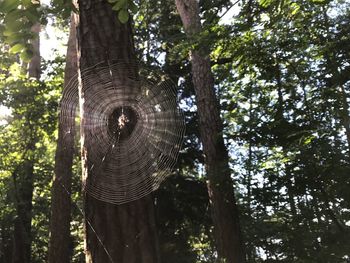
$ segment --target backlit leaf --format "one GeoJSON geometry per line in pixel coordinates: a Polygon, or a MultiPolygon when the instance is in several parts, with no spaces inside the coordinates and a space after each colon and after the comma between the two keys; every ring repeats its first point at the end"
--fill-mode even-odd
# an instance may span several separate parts
{"type": "Polygon", "coordinates": [[[17,53],[24,49],[25,47],[25,45],[21,43],[17,43],[19,44],[16,44],[10,48],[10,52],[13,53],[17,53]]]}
{"type": "Polygon", "coordinates": [[[16,8],[17,8],[17,7],[20,3],[19,1],[15,0],[4,0],[0,5],[0,11],[4,13],[6,13],[16,8]]]}
{"type": "Polygon", "coordinates": [[[129,18],[129,14],[127,10],[123,9],[121,9],[118,14],[118,19],[119,19],[121,23],[125,24],[127,22],[129,18]]]}
{"type": "Polygon", "coordinates": [[[31,50],[27,49],[25,49],[25,51],[24,49],[20,55],[20,58],[25,62],[29,62],[33,56],[33,52],[31,50]]]}

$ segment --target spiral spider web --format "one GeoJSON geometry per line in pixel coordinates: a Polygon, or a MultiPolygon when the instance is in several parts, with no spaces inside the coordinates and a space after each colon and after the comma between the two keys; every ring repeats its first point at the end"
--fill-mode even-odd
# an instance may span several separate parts
{"type": "MultiPolygon", "coordinates": [[[[143,68],[138,67],[136,63],[126,63],[118,61],[114,61],[110,63],[100,63],[81,72],[82,90],[84,100],[81,127],[84,137],[84,145],[87,155],[86,169],[88,170],[88,175],[83,182],[83,190],[95,198],[109,203],[120,204],[132,201],[145,196],[158,188],[161,182],[171,173],[171,169],[175,165],[182,141],[185,127],[182,113],[177,104],[176,86],[169,78],[143,68]]],[[[60,120],[62,127],[66,133],[70,133],[77,115],[78,95],[79,82],[77,76],[70,81],[64,92],[60,106],[61,110],[60,120]]]]}

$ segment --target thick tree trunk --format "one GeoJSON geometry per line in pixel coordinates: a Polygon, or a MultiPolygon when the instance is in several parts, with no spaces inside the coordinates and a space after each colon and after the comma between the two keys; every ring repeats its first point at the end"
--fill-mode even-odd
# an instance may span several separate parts
{"type": "MultiPolygon", "coordinates": [[[[34,177],[34,162],[33,157],[24,156],[23,162],[13,175],[16,189],[16,202],[17,216],[14,223],[14,231],[13,248],[12,263],[25,263],[30,262],[31,256],[31,239],[32,241],[31,232],[32,208],[32,200],[34,185],[33,187],[34,177]]],[[[39,80],[40,76],[40,44],[39,40],[40,24],[38,23],[32,27],[32,32],[38,37],[32,40],[32,43],[34,54],[29,64],[28,71],[28,77],[39,80]]],[[[31,132],[28,134],[29,138],[29,142],[26,146],[25,153],[32,153],[35,149],[36,135],[31,132]]],[[[28,129],[30,132],[30,123],[28,123],[28,129]]]]}
{"type": "MultiPolygon", "coordinates": [[[[70,231],[71,209],[71,187],[72,167],[74,152],[75,122],[71,119],[67,119],[67,121],[62,128],[62,123],[59,123],[59,129],[58,137],[55,160],[55,175],[53,181],[51,208],[50,231],[49,258],[49,263],[69,263],[72,253],[70,231]],[[68,134],[66,131],[67,125],[72,128],[68,134]]],[[[64,85],[64,89],[66,89],[69,82],[78,73],[77,60],[77,41],[76,37],[77,15],[73,14],[71,16],[70,33],[68,43],[66,59],[64,85]]]]}
{"type": "MultiPolygon", "coordinates": [[[[224,144],[222,122],[220,118],[219,106],[216,97],[214,89],[214,82],[210,65],[209,52],[203,48],[198,48],[191,52],[192,75],[195,91],[200,124],[200,131],[205,159],[206,170],[208,178],[208,189],[210,200],[216,240],[219,258],[229,263],[245,262],[245,256],[239,222],[239,218],[235,200],[231,175],[228,163],[229,159],[227,150],[224,144]]],[[[201,31],[198,1],[194,0],[176,0],[176,5],[184,26],[185,31],[188,37],[194,39],[201,31]]]]}
{"type": "MultiPolygon", "coordinates": [[[[110,262],[127,263],[155,263],[159,262],[158,241],[155,224],[153,198],[148,196],[133,202],[121,205],[114,205],[97,200],[87,194],[85,199],[86,235],[86,258],[87,262],[102,263],[110,262]]],[[[104,62],[108,65],[107,61],[118,60],[127,63],[135,60],[135,54],[130,23],[122,24],[118,21],[116,13],[111,9],[111,5],[106,0],[79,0],[80,11],[79,44],[81,52],[80,65],[80,69],[83,70],[99,63],[104,62]]],[[[89,153],[83,141],[82,146],[83,178],[89,178],[89,173],[88,165],[89,161],[89,153]]],[[[83,101],[90,98],[84,98],[84,85],[80,94],[80,104],[82,120],[84,117],[84,106],[83,101]]],[[[82,138],[84,138],[84,130],[82,130],[82,138]]]]}

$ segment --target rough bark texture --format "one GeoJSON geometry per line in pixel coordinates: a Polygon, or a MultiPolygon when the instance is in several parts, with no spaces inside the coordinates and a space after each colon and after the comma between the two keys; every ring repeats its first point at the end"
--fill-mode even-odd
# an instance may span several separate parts
{"type": "Polygon", "coordinates": [[[122,25],[117,19],[117,14],[110,8],[112,7],[106,0],[80,0],[79,3],[80,13],[79,40],[79,46],[81,54],[80,61],[80,69],[82,70],[102,62],[107,63],[107,59],[112,60],[121,60],[125,62],[136,60],[135,55],[134,46],[130,22],[122,25]]]}
{"type": "MultiPolygon", "coordinates": [[[[67,122],[71,121],[71,123],[65,123],[65,128],[67,125],[73,128],[68,134],[63,128],[61,123],[59,123],[59,129],[55,160],[55,175],[53,180],[51,210],[50,229],[49,259],[49,263],[69,263],[71,255],[72,249],[70,233],[71,207],[71,198],[70,194],[71,190],[72,165],[73,161],[74,151],[75,124],[73,120],[67,118],[67,122]]],[[[77,42],[76,37],[77,15],[71,14],[71,20],[70,33],[68,43],[66,60],[64,84],[64,89],[66,89],[69,82],[76,75],[78,70],[77,63],[77,42]]]]}
{"type": "MultiPolygon", "coordinates": [[[[87,193],[85,201],[86,233],[86,261],[97,263],[115,262],[122,263],[155,263],[159,262],[158,241],[155,224],[153,198],[148,196],[133,202],[122,205],[115,205],[102,202],[91,197],[87,193]]],[[[111,9],[111,5],[106,0],[79,0],[80,14],[79,39],[79,46],[81,51],[80,64],[80,69],[83,70],[96,64],[103,62],[107,63],[107,60],[121,60],[126,62],[135,60],[135,54],[130,23],[122,24],[118,21],[116,13],[111,9]]],[[[89,162],[89,153],[84,144],[84,132],[82,129],[82,147],[83,177],[87,178],[89,176],[87,167],[89,162]]],[[[80,105],[82,117],[84,120],[84,105],[82,104],[84,99],[83,86],[80,99],[80,105]]]]}
{"type": "MultiPolygon", "coordinates": [[[[245,262],[245,258],[239,222],[239,218],[235,200],[231,175],[228,163],[229,159],[227,150],[224,144],[222,132],[222,121],[220,117],[219,105],[217,101],[214,89],[214,82],[210,64],[209,53],[205,48],[198,48],[191,52],[192,77],[194,85],[200,124],[199,126],[205,159],[206,170],[208,178],[208,190],[209,194],[218,254],[219,258],[225,262],[230,263],[236,263],[245,262]]],[[[176,0],[176,5],[184,26],[188,38],[195,40],[196,35],[201,32],[201,28],[198,2],[195,0],[176,0]]]]}
{"type": "MultiPolygon", "coordinates": [[[[24,154],[23,162],[20,166],[13,174],[14,182],[16,189],[16,202],[17,216],[14,223],[14,231],[13,248],[12,263],[25,263],[30,262],[31,256],[31,243],[32,239],[31,234],[32,206],[32,200],[34,185],[33,187],[34,175],[34,162],[33,157],[29,157],[24,154]]],[[[37,37],[31,41],[33,48],[34,54],[29,64],[28,71],[28,77],[39,80],[41,71],[40,68],[40,50],[39,33],[41,28],[39,22],[32,27],[32,31],[37,37]]],[[[25,153],[32,153],[35,149],[36,135],[29,131],[29,142],[26,146],[25,153]]],[[[30,127],[31,123],[28,123],[28,127],[30,127]]]]}

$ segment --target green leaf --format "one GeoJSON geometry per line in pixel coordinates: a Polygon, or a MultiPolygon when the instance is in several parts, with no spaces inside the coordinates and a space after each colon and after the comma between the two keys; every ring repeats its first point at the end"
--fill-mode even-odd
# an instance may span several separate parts
{"type": "Polygon", "coordinates": [[[272,0],[260,0],[259,2],[260,6],[264,7],[265,8],[269,7],[272,3],[272,0]]]}
{"type": "Polygon", "coordinates": [[[0,10],[1,12],[6,13],[16,8],[17,8],[17,7],[20,3],[20,1],[14,0],[5,0],[1,3],[0,8],[0,10]]]}
{"type": "Polygon", "coordinates": [[[32,33],[27,32],[23,33],[22,32],[20,33],[14,33],[10,35],[5,37],[5,42],[11,45],[12,47],[12,45],[22,41],[25,39],[25,40],[29,39],[33,37],[32,33]]]}
{"type": "Polygon", "coordinates": [[[311,143],[315,138],[316,137],[312,135],[310,136],[309,136],[305,138],[303,143],[305,144],[303,145],[307,145],[311,143]]]}
{"type": "Polygon", "coordinates": [[[108,2],[112,4],[118,1],[119,0],[108,0],[108,2]]]}
{"type": "Polygon", "coordinates": [[[330,1],[328,0],[312,0],[311,2],[315,4],[325,5],[326,4],[330,1]]]}
{"type": "Polygon", "coordinates": [[[24,28],[26,25],[23,20],[15,20],[17,21],[12,21],[6,24],[7,28],[8,29],[12,31],[17,32],[24,28]]]}
{"type": "Polygon", "coordinates": [[[29,8],[26,10],[24,15],[32,22],[35,23],[39,21],[40,16],[39,12],[38,12],[36,7],[32,6],[34,7],[29,8]]]}
{"type": "Polygon", "coordinates": [[[32,1],[30,0],[22,0],[23,5],[26,7],[28,7],[32,5],[32,1]]]}
{"type": "Polygon", "coordinates": [[[33,52],[29,49],[26,49],[22,51],[20,55],[20,58],[25,62],[29,62],[33,56],[33,52]]]}
{"type": "Polygon", "coordinates": [[[15,21],[22,18],[23,16],[23,10],[15,9],[17,10],[12,10],[14,11],[9,12],[5,15],[4,22],[7,25],[13,22],[14,21],[15,21]]]}
{"type": "Polygon", "coordinates": [[[294,15],[298,13],[300,9],[300,5],[297,4],[297,3],[293,3],[291,4],[292,10],[291,14],[294,15]]]}
{"type": "Polygon", "coordinates": [[[129,14],[127,10],[125,9],[121,9],[118,14],[118,19],[119,19],[121,23],[125,24],[128,20],[129,18],[129,14]]]}
{"type": "Polygon", "coordinates": [[[12,36],[5,37],[5,41],[4,42],[12,46],[13,45],[18,43],[18,41],[19,43],[21,38],[18,37],[14,35],[10,35],[12,36]]]}
{"type": "Polygon", "coordinates": [[[3,31],[3,35],[6,36],[10,36],[16,33],[16,32],[13,31],[9,29],[7,29],[3,31]]]}
{"type": "Polygon", "coordinates": [[[17,53],[23,50],[24,48],[25,50],[25,45],[21,43],[18,43],[11,47],[9,51],[12,53],[17,53]]]}
{"type": "Polygon", "coordinates": [[[118,0],[118,2],[111,8],[116,11],[123,9],[127,9],[127,1],[125,0],[118,0]]]}
{"type": "Polygon", "coordinates": [[[130,0],[129,3],[129,9],[130,9],[132,13],[137,13],[138,9],[138,6],[135,4],[133,0],[130,0]]]}

